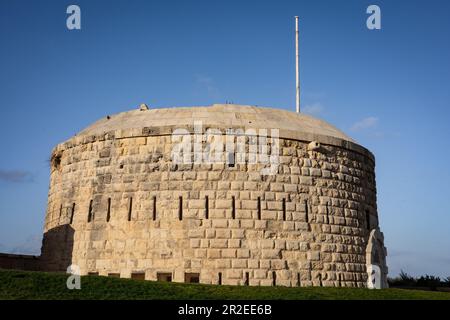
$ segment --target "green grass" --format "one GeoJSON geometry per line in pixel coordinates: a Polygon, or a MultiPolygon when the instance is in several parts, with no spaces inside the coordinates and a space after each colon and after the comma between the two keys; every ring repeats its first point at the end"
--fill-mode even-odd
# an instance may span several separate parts
{"type": "Polygon", "coordinates": [[[209,285],[168,283],[111,278],[96,276],[81,277],[81,290],[67,290],[66,285],[67,275],[58,273],[12,271],[0,270],[0,299],[38,299],[42,300],[51,299],[191,299],[201,300],[206,299],[287,299],[291,300],[306,299],[361,299],[365,300],[372,299],[445,299],[450,300],[450,293],[420,291],[400,289],[373,290],[350,288],[322,288],[314,287],[301,288],[267,287],[219,286],[209,285]]]}

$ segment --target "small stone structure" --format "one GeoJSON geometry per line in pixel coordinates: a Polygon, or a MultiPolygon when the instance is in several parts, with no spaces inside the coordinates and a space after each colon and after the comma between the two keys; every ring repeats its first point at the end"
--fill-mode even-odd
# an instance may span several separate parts
{"type": "Polygon", "coordinates": [[[152,280],[232,285],[334,286],[351,287],[367,287],[368,263],[380,266],[383,284],[387,275],[386,254],[377,214],[374,155],[333,126],[307,115],[276,109],[234,105],[214,105],[207,107],[192,107],[161,109],[140,108],[136,110],[105,117],[53,150],[50,185],[41,260],[43,270],[63,271],[71,264],[79,265],[82,274],[95,274],[152,280]],[[201,121],[203,128],[234,129],[279,129],[279,164],[276,175],[260,175],[261,165],[245,163],[230,166],[225,163],[176,165],[172,161],[171,152],[174,147],[172,133],[181,127],[191,134],[196,122],[201,121]]]}
{"type": "Polygon", "coordinates": [[[40,271],[40,260],[38,256],[26,255],[16,254],[0,253],[0,269],[12,269],[17,270],[36,271],[40,271]]]}

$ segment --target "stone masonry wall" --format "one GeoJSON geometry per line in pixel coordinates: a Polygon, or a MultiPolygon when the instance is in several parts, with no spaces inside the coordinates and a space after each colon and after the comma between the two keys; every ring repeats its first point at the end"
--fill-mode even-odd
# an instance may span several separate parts
{"type": "Polygon", "coordinates": [[[40,270],[40,264],[39,257],[34,256],[30,255],[12,254],[6,253],[0,253],[0,269],[26,270],[27,271],[36,271],[40,270]]]}
{"type": "Polygon", "coordinates": [[[131,277],[131,273],[145,273],[145,279],[157,280],[157,273],[171,273],[173,281],[184,282],[186,273],[200,273],[200,283],[218,284],[220,275],[222,284],[238,285],[329,286],[366,287],[366,247],[370,231],[378,226],[374,166],[373,159],[366,155],[337,146],[325,145],[318,151],[308,151],[308,141],[280,139],[280,163],[278,175],[265,176],[259,175],[260,165],[238,165],[229,168],[226,164],[172,165],[171,160],[172,141],[170,135],[123,137],[106,135],[101,139],[86,139],[81,143],[66,144],[57,148],[54,152],[46,218],[42,259],[46,270],[64,270],[72,263],[80,266],[82,274],[97,272],[101,275],[118,274],[122,277],[131,277]],[[206,212],[206,197],[208,197],[208,212],[206,212]]]}

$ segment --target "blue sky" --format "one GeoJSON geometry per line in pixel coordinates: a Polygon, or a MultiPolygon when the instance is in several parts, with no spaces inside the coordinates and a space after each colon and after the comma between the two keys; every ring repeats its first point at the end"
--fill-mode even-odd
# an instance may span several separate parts
{"type": "Polygon", "coordinates": [[[206,105],[228,101],[241,104],[262,105],[295,110],[294,15],[300,15],[302,100],[304,110],[335,125],[372,151],[376,155],[379,216],[389,252],[388,261],[392,277],[402,269],[413,274],[428,273],[450,277],[450,206],[445,202],[450,193],[449,149],[450,51],[450,1],[299,1],[118,1],[42,1],[0,0],[0,127],[1,145],[0,168],[0,251],[30,252],[39,250],[49,181],[49,155],[53,147],[104,115],[136,108],[142,101],[153,107],[206,105]],[[66,7],[71,4],[79,4],[82,14],[82,31],[69,31],[66,27],[66,7]],[[366,29],[366,9],[372,3],[381,7],[382,30],[366,29]]]}

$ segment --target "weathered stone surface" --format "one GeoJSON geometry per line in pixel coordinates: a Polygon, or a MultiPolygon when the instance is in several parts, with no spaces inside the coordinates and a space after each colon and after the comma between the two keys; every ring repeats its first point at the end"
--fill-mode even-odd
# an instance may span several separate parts
{"type": "Polygon", "coordinates": [[[174,281],[184,281],[184,273],[199,273],[201,283],[217,283],[220,272],[223,284],[242,285],[248,271],[250,285],[273,285],[272,271],[277,273],[276,285],[296,286],[300,275],[300,285],[349,286],[365,287],[367,279],[367,262],[386,258],[385,248],[376,244],[383,241],[381,233],[370,233],[367,220],[369,216],[371,231],[378,228],[374,160],[371,153],[331,126],[319,120],[285,111],[252,107],[227,105],[195,108],[137,110],[116,115],[98,122],[67,142],[57,146],[54,151],[60,162],[52,167],[45,225],[45,239],[42,256],[43,266],[48,270],[65,271],[69,264],[79,265],[82,273],[95,272],[104,275],[118,273],[123,277],[130,277],[132,272],[145,272],[146,278],[156,280],[158,273],[172,273],[174,281]],[[258,165],[191,164],[175,165],[170,161],[174,144],[171,135],[173,128],[192,128],[193,119],[202,121],[209,127],[226,128],[280,128],[280,165],[275,176],[262,176],[258,165]],[[317,140],[322,148],[308,151],[307,144],[317,140]],[[233,218],[233,196],[235,209],[233,218]]]}

